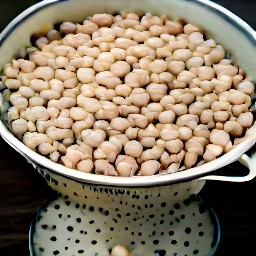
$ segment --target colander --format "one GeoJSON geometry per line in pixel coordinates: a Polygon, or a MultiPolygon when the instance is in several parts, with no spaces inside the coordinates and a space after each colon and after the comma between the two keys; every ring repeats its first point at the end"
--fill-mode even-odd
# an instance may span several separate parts
{"type": "MultiPolygon", "coordinates": [[[[243,141],[233,149],[217,159],[197,167],[175,173],[141,177],[114,177],[78,172],[54,162],[30,149],[12,134],[5,123],[5,112],[7,107],[2,96],[1,101],[1,110],[0,133],[3,139],[26,159],[47,180],[48,184],[70,200],[75,208],[75,204],[90,206],[83,209],[83,216],[90,218],[95,222],[101,223],[101,216],[108,220],[103,226],[112,223],[111,227],[115,229],[121,234],[120,222],[127,224],[121,227],[130,227],[139,233],[142,226],[149,233],[155,231],[157,225],[157,234],[145,237],[152,246],[137,247],[133,244],[125,244],[136,255],[170,255],[170,247],[178,245],[171,244],[170,239],[165,239],[169,229],[168,225],[162,224],[153,224],[162,220],[166,221],[170,215],[169,212],[175,210],[178,204],[198,194],[204,185],[206,180],[213,180],[237,182],[249,181],[256,176],[256,165],[255,154],[249,157],[246,153],[255,143],[256,137],[256,123],[247,131],[243,141]],[[219,176],[214,171],[235,161],[239,161],[248,167],[249,171],[246,176],[219,176]],[[148,223],[146,216],[153,214],[156,222],[148,223]],[[139,226],[135,225],[139,218],[141,220],[139,226]],[[158,236],[163,233],[162,242],[158,236]],[[167,254],[160,254],[163,250],[167,254]]],[[[22,56],[30,44],[30,35],[51,28],[53,24],[63,21],[71,21],[78,22],[95,13],[111,13],[123,10],[132,12],[136,11],[147,12],[157,15],[166,14],[175,20],[182,18],[187,22],[200,26],[207,31],[207,35],[223,46],[231,54],[235,63],[239,64],[251,80],[256,82],[256,33],[251,27],[238,17],[226,9],[210,1],[202,0],[115,0],[108,1],[103,0],[45,0],[27,9],[14,19],[4,30],[0,36],[0,66],[2,66],[18,55],[22,56]]],[[[120,235],[120,242],[125,243],[125,238],[120,235]]],[[[108,255],[101,250],[97,255],[108,255]]],[[[98,247],[91,243],[92,248],[98,247]]]]}

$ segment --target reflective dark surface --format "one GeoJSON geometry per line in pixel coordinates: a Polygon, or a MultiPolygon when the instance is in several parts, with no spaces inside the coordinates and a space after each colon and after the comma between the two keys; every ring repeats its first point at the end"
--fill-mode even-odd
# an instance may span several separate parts
{"type": "MultiPolygon", "coordinates": [[[[48,187],[43,179],[24,159],[0,138],[0,255],[7,256],[21,256],[29,255],[28,246],[28,233],[31,220],[38,208],[47,200],[52,197],[55,193],[48,187]]],[[[220,244],[216,254],[218,256],[241,256],[254,255],[255,248],[253,240],[256,233],[256,201],[255,197],[256,179],[246,183],[237,184],[233,183],[209,181],[200,193],[201,197],[212,207],[218,216],[222,232],[220,244]]],[[[256,0],[245,1],[239,0],[218,0],[216,2],[224,6],[236,14],[256,29],[256,0]]],[[[11,19],[32,3],[37,1],[12,0],[0,0],[0,31],[4,28],[11,19]]],[[[230,168],[225,167],[220,171],[233,173],[240,169],[245,170],[239,163],[234,163],[230,168]]]]}

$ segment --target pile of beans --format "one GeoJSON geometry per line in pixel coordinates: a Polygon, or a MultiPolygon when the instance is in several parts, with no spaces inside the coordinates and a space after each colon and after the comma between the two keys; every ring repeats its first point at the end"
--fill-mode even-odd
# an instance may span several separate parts
{"type": "Polygon", "coordinates": [[[224,49],[212,39],[206,39],[204,33],[193,25],[171,20],[166,16],[154,16],[148,13],[143,16],[125,12],[113,16],[109,14],[96,14],[89,17],[81,23],[64,22],[55,27],[44,35],[36,36],[35,47],[30,47],[26,58],[16,59],[5,66],[3,82],[10,92],[11,107],[7,110],[12,132],[30,148],[56,162],[78,171],[115,176],[151,175],[159,173],[171,173],[193,167],[215,159],[235,147],[242,139],[246,130],[253,124],[253,116],[249,109],[254,87],[240,68],[227,58],[224,49]]]}

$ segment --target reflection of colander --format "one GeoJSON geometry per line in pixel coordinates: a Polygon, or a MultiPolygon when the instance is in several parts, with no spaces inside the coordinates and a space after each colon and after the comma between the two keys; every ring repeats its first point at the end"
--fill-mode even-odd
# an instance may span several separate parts
{"type": "MultiPolygon", "coordinates": [[[[118,208],[124,213],[122,197],[131,205],[143,205],[150,201],[152,205],[150,209],[151,213],[165,214],[167,210],[172,208],[174,204],[187,198],[199,192],[208,179],[239,182],[248,181],[256,176],[256,169],[254,165],[254,157],[250,158],[244,153],[254,145],[256,137],[256,123],[249,129],[243,141],[233,149],[221,157],[204,165],[187,170],[171,174],[162,174],[145,177],[113,177],[77,172],[59,164],[55,163],[31,150],[15,137],[5,126],[4,121],[0,121],[0,133],[4,140],[27,159],[46,179],[52,187],[77,203],[83,203],[88,202],[88,197],[92,200],[98,200],[97,205],[105,205],[109,198],[113,198],[108,204],[110,209],[118,208]],[[225,177],[208,174],[236,160],[242,161],[250,170],[248,175],[244,177],[225,177]],[[166,207],[161,208],[161,203],[165,203],[166,207]]],[[[15,54],[30,44],[30,35],[41,30],[49,25],[63,20],[78,21],[91,14],[104,12],[111,13],[119,10],[151,12],[155,14],[166,14],[175,19],[185,18],[187,22],[201,26],[218,42],[231,53],[234,59],[245,71],[252,81],[256,81],[254,70],[256,63],[256,33],[243,21],[225,9],[213,3],[203,0],[192,1],[184,0],[115,0],[109,1],[99,0],[95,1],[89,0],[46,0],[26,10],[10,23],[0,36],[0,49],[1,57],[0,62],[1,66],[12,59],[15,54]]],[[[1,115],[4,120],[5,104],[4,100],[1,105],[1,115]]],[[[122,221],[128,220],[121,212],[122,221]]],[[[84,214],[94,214],[89,210],[84,214]]],[[[141,206],[140,213],[146,209],[141,206]]],[[[144,255],[152,255],[146,251],[144,255]]],[[[167,249],[171,245],[165,245],[167,249]]],[[[95,201],[91,201],[92,206],[95,201]]]]}

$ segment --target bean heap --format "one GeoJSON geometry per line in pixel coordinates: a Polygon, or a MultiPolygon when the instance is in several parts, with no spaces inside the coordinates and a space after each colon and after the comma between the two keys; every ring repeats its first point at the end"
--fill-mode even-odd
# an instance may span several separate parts
{"type": "Polygon", "coordinates": [[[143,16],[125,12],[113,16],[109,14],[96,14],[87,18],[81,23],[64,22],[37,38],[34,47],[28,49],[27,57],[16,59],[5,66],[3,82],[10,91],[10,106],[8,113],[12,132],[30,148],[56,162],[78,171],[115,176],[152,175],[159,173],[171,173],[193,167],[215,159],[235,147],[243,138],[245,131],[253,124],[253,116],[249,109],[254,86],[248,79],[242,70],[228,59],[224,49],[212,39],[206,39],[204,33],[193,25],[171,20],[166,16],[154,16],[148,13],[143,16]]]}

